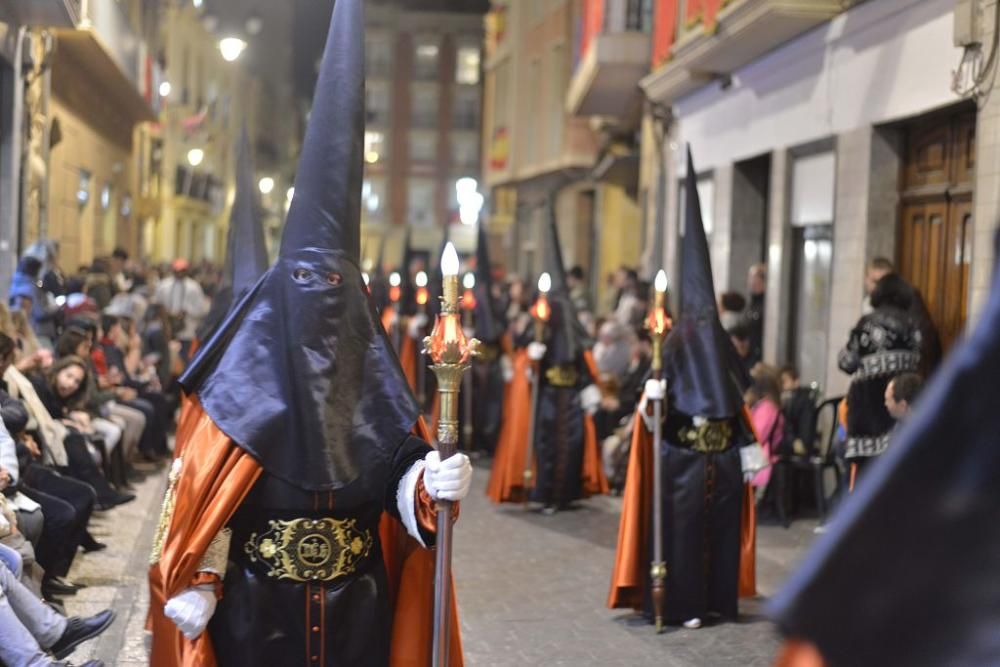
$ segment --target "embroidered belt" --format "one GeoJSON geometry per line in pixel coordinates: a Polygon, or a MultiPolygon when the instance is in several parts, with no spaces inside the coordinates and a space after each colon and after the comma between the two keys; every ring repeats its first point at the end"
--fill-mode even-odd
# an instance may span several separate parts
{"type": "Polygon", "coordinates": [[[374,538],[370,529],[357,527],[357,519],[336,519],[327,517],[318,519],[304,518],[289,520],[269,520],[266,532],[252,533],[242,549],[252,563],[258,563],[267,568],[266,575],[278,579],[300,582],[328,582],[354,574],[374,550],[374,538]]]}
{"type": "Polygon", "coordinates": [[[733,434],[731,425],[729,421],[707,421],[701,425],[681,428],[678,432],[678,436],[682,445],[701,453],[717,453],[726,451],[731,448],[733,434]]]}
{"type": "Polygon", "coordinates": [[[547,369],[545,375],[547,382],[552,386],[565,388],[568,387],[574,387],[578,383],[579,375],[575,367],[566,365],[561,366],[553,366],[547,369]]]}

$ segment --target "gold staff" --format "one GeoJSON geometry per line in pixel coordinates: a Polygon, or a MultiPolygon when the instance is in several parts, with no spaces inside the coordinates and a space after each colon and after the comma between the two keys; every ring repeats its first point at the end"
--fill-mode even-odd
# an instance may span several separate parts
{"type": "MultiPolygon", "coordinates": [[[[653,449],[654,482],[653,491],[653,529],[654,553],[651,565],[652,595],[657,633],[663,632],[663,613],[665,598],[665,581],[667,570],[663,554],[662,497],[663,490],[662,471],[662,425],[664,398],[653,399],[654,420],[653,433],[654,442],[653,449]]],[[[654,304],[647,318],[646,325],[652,341],[652,379],[658,383],[662,380],[662,343],[671,326],[670,320],[665,311],[665,294],[667,287],[666,273],[661,269],[655,279],[654,304]]]]}
{"type": "MultiPolygon", "coordinates": [[[[426,319],[429,294],[427,287],[428,279],[426,272],[420,270],[415,277],[415,283],[417,287],[416,295],[416,299],[418,307],[418,313],[422,320],[426,319]]],[[[426,409],[426,361],[422,354],[418,354],[416,369],[416,393],[422,415],[426,409]]]]}
{"type": "Polygon", "coordinates": [[[389,277],[389,283],[390,287],[389,294],[389,298],[393,308],[394,316],[392,322],[392,328],[390,335],[392,344],[396,351],[397,355],[400,353],[400,323],[401,314],[399,305],[401,297],[401,275],[397,272],[393,272],[389,277]]]}
{"type": "MultiPolygon", "coordinates": [[[[540,397],[541,377],[541,360],[533,364],[531,407],[526,453],[523,476],[524,492],[524,502],[527,503],[532,482],[533,474],[533,462],[537,425],[537,416],[540,397]]],[[[546,325],[551,316],[551,309],[547,295],[551,288],[551,276],[546,272],[541,275],[538,282],[539,295],[531,309],[531,313],[534,320],[534,343],[542,343],[545,338],[546,325]]]]}
{"type": "MultiPolygon", "coordinates": [[[[440,401],[440,416],[437,429],[438,450],[442,461],[456,454],[458,439],[458,397],[460,384],[473,356],[477,355],[479,343],[476,339],[467,339],[462,328],[459,308],[458,257],[453,245],[448,242],[441,260],[443,284],[440,312],[431,335],[424,339],[424,351],[434,363],[431,367],[437,378],[440,401]]],[[[452,502],[438,500],[437,505],[436,563],[435,565],[433,663],[436,667],[447,667],[449,656],[450,612],[451,604],[452,502]]]]}
{"type": "MultiPolygon", "coordinates": [[[[473,379],[471,373],[465,373],[463,380],[463,388],[464,394],[463,398],[465,418],[462,427],[462,438],[465,451],[471,451],[473,447],[473,379]]],[[[463,325],[467,330],[471,330],[474,324],[473,318],[475,309],[477,305],[474,292],[475,284],[475,274],[469,271],[463,278],[463,285],[464,291],[462,299],[463,319],[463,325]]]]}

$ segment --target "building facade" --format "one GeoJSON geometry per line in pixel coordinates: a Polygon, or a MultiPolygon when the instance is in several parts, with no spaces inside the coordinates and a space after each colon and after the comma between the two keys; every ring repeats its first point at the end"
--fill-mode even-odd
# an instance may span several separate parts
{"type": "Polygon", "coordinates": [[[464,253],[474,250],[475,227],[460,224],[456,184],[461,179],[480,179],[481,83],[482,15],[475,2],[458,8],[447,2],[404,3],[386,1],[369,3],[366,9],[367,120],[365,142],[366,168],[363,195],[362,239],[365,264],[372,265],[381,251],[387,263],[401,259],[406,229],[411,230],[411,243],[418,254],[435,253],[445,232],[464,253]]]}
{"type": "Polygon", "coordinates": [[[862,310],[865,262],[878,255],[894,260],[900,273],[920,290],[947,349],[952,345],[984,299],[994,259],[992,237],[1000,207],[995,136],[1000,100],[987,94],[997,73],[981,67],[989,58],[996,3],[943,0],[870,0],[866,2],[742,0],[658,0],[652,50],[653,71],[640,82],[645,94],[659,109],[663,134],[655,150],[646,150],[645,188],[662,178],[665,191],[650,205],[664,217],[664,263],[675,276],[679,266],[680,188],[684,178],[696,177],[711,245],[717,290],[746,290],[747,268],[761,261],[769,267],[765,322],[765,360],[799,365],[804,380],[818,383],[828,395],[842,393],[850,379],[837,368],[837,355],[862,310]],[[684,147],[690,145],[699,174],[685,175],[684,147]]]}
{"type": "Polygon", "coordinates": [[[490,190],[490,227],[504,247],[506,269],[529,278],[541,271],[542,253],[539,243],[546,220],[548,199],[555,193],[555,209],[566,263],[584,268],[598,310],[608,306],[613,295],[606,277],[622,266],[637,267],[642,257],[644,219],[639,188],[639,142],[643,104],[637,81],[649,70],[649,34],[651,27],[651,4],[640,0],[577,1],[549,0],[538,3],[494,2],[487,20],[484,143],[484,175],[490,190]]]}

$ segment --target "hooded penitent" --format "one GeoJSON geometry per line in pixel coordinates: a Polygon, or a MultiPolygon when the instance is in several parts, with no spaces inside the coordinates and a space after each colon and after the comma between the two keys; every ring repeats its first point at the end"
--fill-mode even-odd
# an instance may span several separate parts
{"type": "MultiPolygon", "coordinates": [[[[664,345],[664,375],[668,380],[669,401],[672,409],[688,415],[717,419],[731,418],[741,414],[743,409],[743,393],[750,383],[728,334],[724,330],[718,317],[709,251],[703,225],[695,177],[686,178],[686,199],[685,226],[681,249],[682,261],[679,317],[664,345]]],[[[688,175],[695,174],[693,160],[688,150],[688,175]]]]}
{"type": "Polygon", "coordinates": [[[226,254],[222,277],[208,314],[199,326],[198,340],[207,341],[223,321],[236,300],[252,287],[268,267],[268,256],[254,179],[254,170],[248,133],[244,125],[239,142],[236,159],[236,192],[227,235],[226,254]]]}
{"type": "Polygon", "coordinates": [[[584,352],[593,347],[593,341],[580,321],[578,314],[570,296],[562,254],[556,218],[555,201],[554,196],[548,203],[548,219],[545,230],[544,249],[544,266],[551,278],[551,288],[548,294],[548,300],[552,308],[551,319],[548,324],[550,332],[547,342],[548,346],[547,359],[549,363],[561,365],[578,363],[584,352]]]}
{"type": "MultiPolygon", "coordinates": [[[[815,645],[829,666],[908,665],[913,667],[995,665],[1000,657],[1000,601],[996,565],[1000,556],[1000,532],[996,528],[1000,507],[1000,448],[996,445],[1000,424],[997,402],[1000,386],[1000,264],[994,270],[990,296],[972,334],[951,353],[886,451],[864,476],[800,568],[773,600],[771,610],[785,636],[815,645]]],[[[801,645],[787,651],[785,665],[822,665],[820,660],[803,661],[809,650],[801,645]]],[[[996,237],[996,257],[1000,259],[1000,236],[996,237]]]]}
{"type": "Polygon", "coordinates": [[[733,346],[718,320],[708,248],[702,221],[693,163],[689,152],[686,185],[685,229],[681,249],[681,312],[665,344],[663,373],[668,387],[661,451],[654,450],[651,430],[636,416],[626,482],[609,606],[642,609],[652,615],[649,575],[653,541],[653,502],[662,503],[663,553],[667,568],[664,617],[668,622],[680,622],[714,613],[730,618],[738,615],[737,596],[755,594],[755,521],[752,489],[743,483],[739,447],[753,442],[741,396],[745,383],[733,346]],[[653,478],[655,465],[661,466],[663,483],[659,500],[654,495],[653,478]]]}
{"type": "Polygon", "coordinates": [[[383,464],[411,432],[419,412],[364,285],[360,265],[360,210],[362,187],[365,98],[364,75],[363,7],[361,2],[337,3],[325,51],[279,255],[275,263],[232,311],[181,380],[186,391],[197,395],[204,409],[222,431],[253,456],[269,474],[309,491],[337,490],[356,480],[365,468],[383,464]]]}

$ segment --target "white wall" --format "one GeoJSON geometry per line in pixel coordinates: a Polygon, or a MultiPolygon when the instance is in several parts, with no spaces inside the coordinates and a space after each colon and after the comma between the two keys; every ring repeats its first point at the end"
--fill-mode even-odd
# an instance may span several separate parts
{"type": "Polygon", "coordinates": [[[959,101],[951,89],[951,74],[961,60],[961,50],[952,46],[953,0],[869,0],[734,73],[732,85],[725,91],[715,82],[675,103],[679,126],[678,140],[691,143],[697,169],[701,171],[760,155],[778,147],[791,147],[865,126],[905,118],[959,101]]]}

